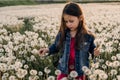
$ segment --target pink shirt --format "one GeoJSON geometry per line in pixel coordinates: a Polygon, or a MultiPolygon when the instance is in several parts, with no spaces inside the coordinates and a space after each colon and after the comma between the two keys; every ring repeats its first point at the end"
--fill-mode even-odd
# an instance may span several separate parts
{"type": "Polygon", "coordinates": [[[74,70],[75,58],[75,38],[71,38],[70,46],[70,50],[69,63],[68,62],[69,67],[67,68],[69,68],[69,72],[73,70],[74,70]]]}

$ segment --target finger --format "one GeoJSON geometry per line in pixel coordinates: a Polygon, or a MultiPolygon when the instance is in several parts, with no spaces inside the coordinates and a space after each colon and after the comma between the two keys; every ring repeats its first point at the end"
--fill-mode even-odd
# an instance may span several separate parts
{"type": "Polygon", "coordinates": [[[45,55],[41,53],[40,55],[39,53],[39,56],[43,56],[45,55]]]}
{"type": "Polygon", "coordinates": [[[40,50],[39,53],[40,56],[44,55],[43,54],[43,50],[40,50]]]}
{"type": "Polygon", "coordinates": [[[97,48],[94,48],[94,50],[97,50],[97,48]]]}
{"type": "Polygon", "coordinates": [[[43,53],[44,49],[40,49],[39,52],[39,53],[43,53]]]}
{"type": "Polygon", "coordinates": [[[45,56],[45,50],[42,50],[41,55],[41,56],[45,56]]]}
{"type": "Polygon", "coordinates": [[[99,51],[95,51],[94,53],[95,55],[99,55],[101,53],[99,51]]]}
{"type": "Polygon", "coordinates": [[[40,50],[39,53],[42,54],[43,52],[43,50],[40,50]]]}
{"type": "Polygon", "coordinates": [[[42,53],[44,57],[45,55],[46,51],[44,50],[42,53]]]}
{"type": "Polygon", "coordinates": [[[99,50],[101,48],[97,47],[95,48],[93,49],[95,50],[99,50]]]}

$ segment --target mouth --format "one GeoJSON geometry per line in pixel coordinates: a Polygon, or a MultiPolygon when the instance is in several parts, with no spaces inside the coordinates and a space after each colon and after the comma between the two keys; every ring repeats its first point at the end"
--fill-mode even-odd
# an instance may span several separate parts
{"type": "Polygon", "coordinates": [[[70,30],[74,28],[72,27],[69,28],[70,30]]]}

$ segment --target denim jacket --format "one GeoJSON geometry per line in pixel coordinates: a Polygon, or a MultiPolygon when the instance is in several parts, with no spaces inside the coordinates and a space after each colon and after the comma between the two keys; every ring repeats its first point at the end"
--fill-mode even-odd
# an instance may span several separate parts
{"type": "MultiPolygon", "coordinates": [[[[89,53],[91,53],[93,55],[94,48],[96,47],[94,43],[94,37],[93,37],[90,35],[86,35],[85,37],[87,38],[86,42],[83,43],[83,48],[79,50],[75,50],[75,69],[80,77],[82,75],[85,73],[82,71],[82,67],[85,66],[89,67],[89,53]]],[[[60,59],[59,60],[58,66],[57,66],[60,71],[65,74],[69,74],[68,69],[68,63],[70,52],[70,45],[71,37],[69,31],[66,33],[66,38],[63,51],[62,50],[62,55],[60,59]]],[[[62,33],[58,33],[56,37],[55,41],[49,48],[49,55],[53,54],[59,51],[57,48],[57,45],[60,38],[60,34],[62,33]]]]}

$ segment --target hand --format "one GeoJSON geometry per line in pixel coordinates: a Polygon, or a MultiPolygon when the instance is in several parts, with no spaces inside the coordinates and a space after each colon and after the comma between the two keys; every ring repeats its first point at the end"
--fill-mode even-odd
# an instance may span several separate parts
{"type": "Polygon", "coordinates": [[[46,53],[50,51],[49,50],[48,48],[41,48],[39,51],[39,56],[46,56],[46,53]]]}
{"type": "Polygon", "coordinates": [[[95,56],[99,56],[100,54],[99,46],[98,48],[97,46],[94,50],[94,54],[95,56]]]}

